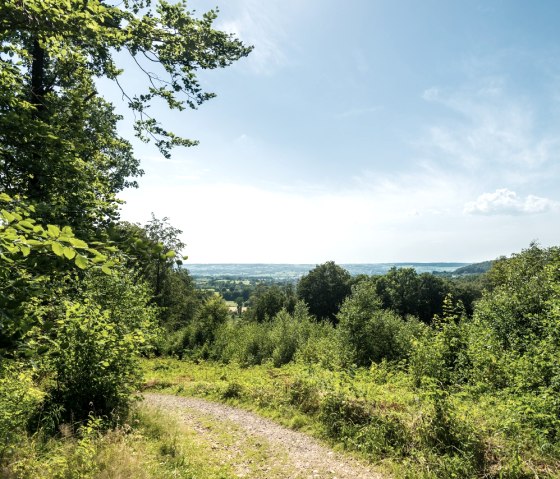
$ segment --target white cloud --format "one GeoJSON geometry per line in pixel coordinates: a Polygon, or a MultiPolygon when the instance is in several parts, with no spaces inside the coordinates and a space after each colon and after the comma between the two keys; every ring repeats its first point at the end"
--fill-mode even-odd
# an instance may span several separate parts
{"type": "Polygon", "coordinates": [[[475,201],[469,202],[465,205],[464,212],[468,214],[477,215],[529,215],[543,213],[547,212],[558,207],[558,203],[548,199],[532,195],[524,197],[519,197],[517,193],[506,188],[501,188],[492,193],[485,193],[480,195],[475,201]]]}

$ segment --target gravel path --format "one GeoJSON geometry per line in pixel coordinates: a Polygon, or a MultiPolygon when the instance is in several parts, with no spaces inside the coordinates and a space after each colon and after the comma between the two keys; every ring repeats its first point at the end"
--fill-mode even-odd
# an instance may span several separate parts
{"type": "MultiPolygon", "coordinates": [[[[267,457],[268,464],[262,467],[269,470],[270,474],[257,475],[257,477],[281,477],[285,479],[382,479],[383,477],[369,466],[358,461],[333,451],[322,445],[314,439],[302,433],[290,430],[253,413],[226,405],[188,397],[149,393],[144,395],[146,404],[176,415],[186,426],[195,430],[198,434],[213,435],[208,425],[201,426],[200,417],[205,415],[219,421],[237,441],[247,443],[248,439],[258,446],[266,443],[271,452],[267,457]]],[[[229,460],[240,464],[232,464],[240,477],[256,477],[242,466],[244,452],[232,450],[230,446],[224,445],[229,460]]],[[[220,448],[220,435],[214,435],[212,448],[220,448]]]]}

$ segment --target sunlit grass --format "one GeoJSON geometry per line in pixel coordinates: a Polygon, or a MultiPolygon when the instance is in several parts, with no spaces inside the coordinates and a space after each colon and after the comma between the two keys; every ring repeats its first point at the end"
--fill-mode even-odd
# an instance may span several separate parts
{"type": "Polygon", "coordinates": [[[330,443],[333,447],[346,449],[382,466],[395,477],[487,477],[504,478],[559,477],[560,465],[556,448],[546,451],[535,438],[535,431],[525,428],[509,398],[490,395],[476,395],[466,390],[454,389],[438,399],[430,391],[416,389],[410,377],[404,370],[384,364],[344,371],[332,371],[318,366],[293,363],[277,368],[269,364],[247,368],[203,361],[198,363],[171,359],[153,359],[142,362],[148,390],[227,402],[256,411],[294,429],[303,430],[330,443]],[[458,447],[444,443],[453,439],[459,441],[458,447]]]}

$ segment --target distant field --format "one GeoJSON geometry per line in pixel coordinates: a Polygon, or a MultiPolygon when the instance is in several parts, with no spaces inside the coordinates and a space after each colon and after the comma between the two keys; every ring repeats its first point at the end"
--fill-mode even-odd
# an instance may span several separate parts
{"type": "MultiPolygon", "coordinates": [[[[316,266],[315,264],[189,264],[185,266],[194,277],[227,277],[268,278],[278,280],[297,280],[316,266]]],[[[418,273],[433,272],[452,272],[461,267],[466,266],[470,263],[448,263],[383,263],[361,264],[344,264],[340,265],[353,275],[364,274],[371,275],[384,274],[393,267],[401,268],[410,267],[415,269],[418,273]]]]}

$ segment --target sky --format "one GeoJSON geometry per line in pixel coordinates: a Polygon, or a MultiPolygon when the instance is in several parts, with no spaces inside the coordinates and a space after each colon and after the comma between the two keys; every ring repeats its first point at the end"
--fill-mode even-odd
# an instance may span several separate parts
{"type": "MultiPolygon", "coordinates": [[[[153,113],[173,132],[201,142],[197,147],[176,149],[167,161],[153,146],[133,142],[145,173],[138,189],[123,192],[122,219],[145,224],[153,213],[181,229],[190,263],[344,263],[461,261],[477,262],[520,251],[536,239],[542,246],[558,245],[560,236],[560,54],[560,5],[557,1],[355,0],[191,0],[188,5],[199,14],[218,5],[220,10],[217,25],[255,47],[250,56],[223,70],[200,72],[202,87],[218,95],[195,111],[173,112],[156,108],[153,113]]],[[[104,84],[106,95],[126,117],[119,126],[124,137],[132,137],[131,120],[116,92],[104,84]]],[[[139,76],[125,60],[124,84],[137,82],[139,76]]]]}

